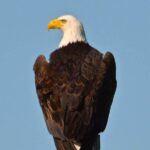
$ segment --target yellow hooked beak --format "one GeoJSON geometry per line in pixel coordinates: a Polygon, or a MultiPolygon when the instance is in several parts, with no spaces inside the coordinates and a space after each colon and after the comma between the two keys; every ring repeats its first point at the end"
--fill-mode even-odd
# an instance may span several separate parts
{"type": "Polygon", "coordinates": [[[61,29],[63,25],[62,21],[55,19],[51,21],[48,23],[48,30],[53,29],[61,29]]]}

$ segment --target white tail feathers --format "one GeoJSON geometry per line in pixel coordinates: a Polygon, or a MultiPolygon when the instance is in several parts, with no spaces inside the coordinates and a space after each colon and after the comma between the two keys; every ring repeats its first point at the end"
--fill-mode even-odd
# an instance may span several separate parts
{"type": "Polygon", "coordinates": [[[76,150],[80,150],[80,146],[75,144],[73,145],[75,146],[76,150]]]}

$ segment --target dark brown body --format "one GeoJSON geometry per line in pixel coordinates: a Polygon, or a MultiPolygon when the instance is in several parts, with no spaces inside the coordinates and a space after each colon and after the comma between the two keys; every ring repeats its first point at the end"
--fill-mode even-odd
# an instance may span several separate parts
{"type": "MultiPolygon", "coordinates": [[[[39,56],[36,61],[34,66],[36,87],[39,99],[44,115],[49,132],[54,136],[54,138],[64,142],[77,143],[84,147],[92,138],[98,135],[98,133],[104,131],[107,123],[109,113],[113,98],[116,88],[116,67],[114,58],[112,54],[108,52],[104,55],[85,43],[79,42],[71,44],[67,46],[54,51],[51,55],[49,64],[46,60],[44,56],[39,56]]],[[[71,150],[71,148],[65,149],[67,148],[57,148],[60,150],[71,150]]],[[[55,141],[57,144],[57,140],[55,141]]]]}

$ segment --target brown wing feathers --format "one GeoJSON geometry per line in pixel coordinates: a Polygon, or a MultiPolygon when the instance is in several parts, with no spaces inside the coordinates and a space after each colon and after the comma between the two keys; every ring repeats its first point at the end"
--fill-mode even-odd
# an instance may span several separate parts
{"type": "Polygon", "coordinates": [[[75,43],[54,51],[51,56],[50,63],[46,61],[44,56],[39,56],[36,61],[34,66],[36,87],[40,103],[42,108],[49,132],[54,136],[56,145],[58,150],[74,150],[74,145],[71,143],[74,142],[80,144],[84,143],[84,147],[86,144],[85,140],[92,136],[96,136],[100,132],[104,130],[106,126],[110,108],[115,91],[116,87],[115,71],[116,71],[114,58],[112,54],[108,52],[104,56],[99,52],[91,47],[87,44],[83,43],[75,43]],[[71,147],[65,149],[63,147],[71,147]]]}

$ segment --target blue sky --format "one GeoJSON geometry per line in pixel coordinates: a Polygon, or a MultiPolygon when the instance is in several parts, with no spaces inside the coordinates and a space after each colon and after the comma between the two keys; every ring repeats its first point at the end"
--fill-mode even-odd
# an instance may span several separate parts
{"type": "Polygon", "coordinates": [[[47,0],[29,0],[23,1],[15,0],[11,1],[6,0],[0,2],[0,88],[0,150],[42,150],[55,150],[52,138],[48,133],[36,95],[34,83],[33,65],[36,58],[39,54],[43,54],[48,58],[50,53],[56,49],[61,37],[61,32],[56,30],[49,32],[47,30],[47,25],[48,21],[58,16],[66,14],[72,14],[77,16],[83,22],[87,38],[90,44],[102,52],[110,51],[115,55],[117,66],[117,74],[118,86],[112,107],[111,112],[106,130],[101,136],[101,146],[102,150],[142,150],[150,149],[149,139],[150,131],[150,81],[150,21],[150,0],[84,0],[80,1],[64,0],[57,0],[53,1],[47,0]]]}

